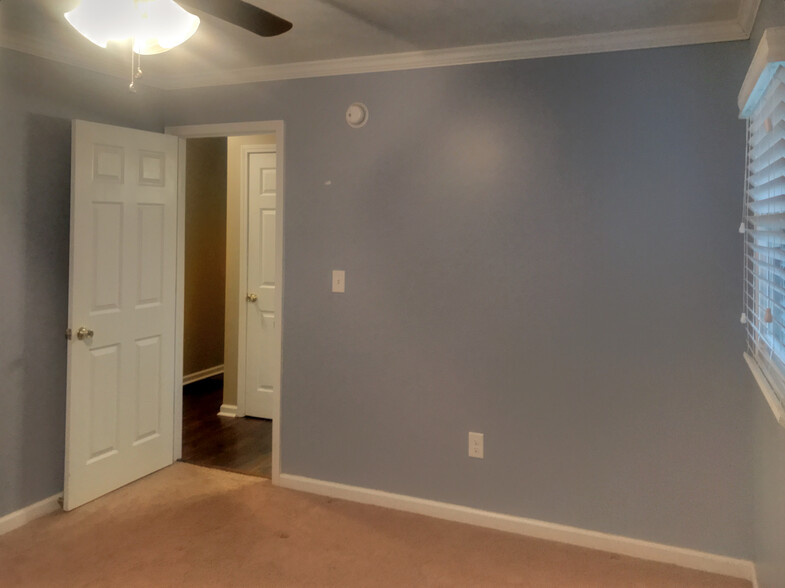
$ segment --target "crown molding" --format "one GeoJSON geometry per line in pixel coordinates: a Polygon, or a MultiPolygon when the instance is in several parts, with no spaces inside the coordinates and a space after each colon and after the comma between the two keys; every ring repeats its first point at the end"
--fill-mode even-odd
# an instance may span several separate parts
{"type": "Polygon", "coordinates": [[[741,0],[740,3],[737,19],[739,25],[746,34],[748,39],[751,34],[760,4],[762,0],[741,0]]]}
{"type": "MultiPolygon", "coordinates": [[[[280,80],[404,70],[551,57],[743,40],[748,39],[761,0],[741,0],[737,20],[632,30],[615,32],[472,46],[437,50],[408,52],[274,65],[178,76],[145,76],[145,85],[165,90],[231,85],[280,80]]],[[[117,77],[123,77],[116,68],[98,67],[82,55],[21,35],[0,31],[0,46],[117,77]]]]}
{"type": "Polygon", "coordinates": [[[221,72],[211,72],[189,76],[174,76],[166,80],[164,89],[171,90],[303,78],[403,70],[585,54],[740,40],[748,39],[749,35],[736,20],[723,22],[644,29],[608,33],[574,36],[416,52],[411,52],[255,67],[221,72]]]}

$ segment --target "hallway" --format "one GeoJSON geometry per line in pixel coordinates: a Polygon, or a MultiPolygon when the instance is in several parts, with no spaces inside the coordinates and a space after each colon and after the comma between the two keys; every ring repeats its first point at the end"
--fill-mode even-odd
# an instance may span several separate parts
{"type": "Polygon", "coordinates": [[[187,385],[183,390],[183,443],[182,462],[267,478],[271,478],[272,444],[272,421],[248,417],[237,418],[218,416],[223,394],[223,378],[219,375],[187,385]]]}

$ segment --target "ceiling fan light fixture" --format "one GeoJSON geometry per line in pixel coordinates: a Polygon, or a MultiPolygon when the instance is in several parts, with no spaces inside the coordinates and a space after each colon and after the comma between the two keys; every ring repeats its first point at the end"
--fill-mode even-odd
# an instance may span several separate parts
{"type": "Polygon", "coordinates": [[[134,18],[133,2],[123,1],[81,0],[73,10],[64,14],[65,19],[81,34],[93,43],[103,48],[107,47],[108,42],[125,40],[131,36],[130,25],[134,18]]]}
{"type": "Polygon", "coordinates": [[[197,30],[200,24],[199,17],[190,13],[171,0],[134,0],[140,11],[140,18],[137,32],[134,36],[134,51],[141,55],[150,55],[165,52],[187,41],[197,30]]]}
{"type": "Polygon", "coordinates": [[[132,39],[134,52],[140,55],[150,55],[165,52],[187,41],[199,28],[200,18],[188,12],[171,0],[82,0],[75,8],[64,15],[66,19],[79,33],[98,46],[106,48],[108,42],[132,39]]]}

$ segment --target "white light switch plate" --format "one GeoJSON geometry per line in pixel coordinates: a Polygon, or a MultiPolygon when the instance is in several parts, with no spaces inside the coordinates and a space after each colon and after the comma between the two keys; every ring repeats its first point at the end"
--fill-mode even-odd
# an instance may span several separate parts
{"type": "Polygon", "coordinates": [[[345,270],[333,270],[332,275],[332,292],[343,293],[345,292],[345,270]]]}

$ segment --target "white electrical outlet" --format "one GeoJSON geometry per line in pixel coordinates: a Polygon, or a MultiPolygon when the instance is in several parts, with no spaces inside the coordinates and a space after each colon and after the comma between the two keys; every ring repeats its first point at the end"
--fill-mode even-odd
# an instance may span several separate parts
{"type": "Polygon", "coordinates": [[[333,270],[332,275],[332,292],[341,293],[345,292],[345,270],[333,270]]]}
{"type": "Polygon", "coordinates": [[[484,459],[484,435],[481,433],[469,432],[468,436],[469,446],[468,451],[469,457],[484,459]]]}

